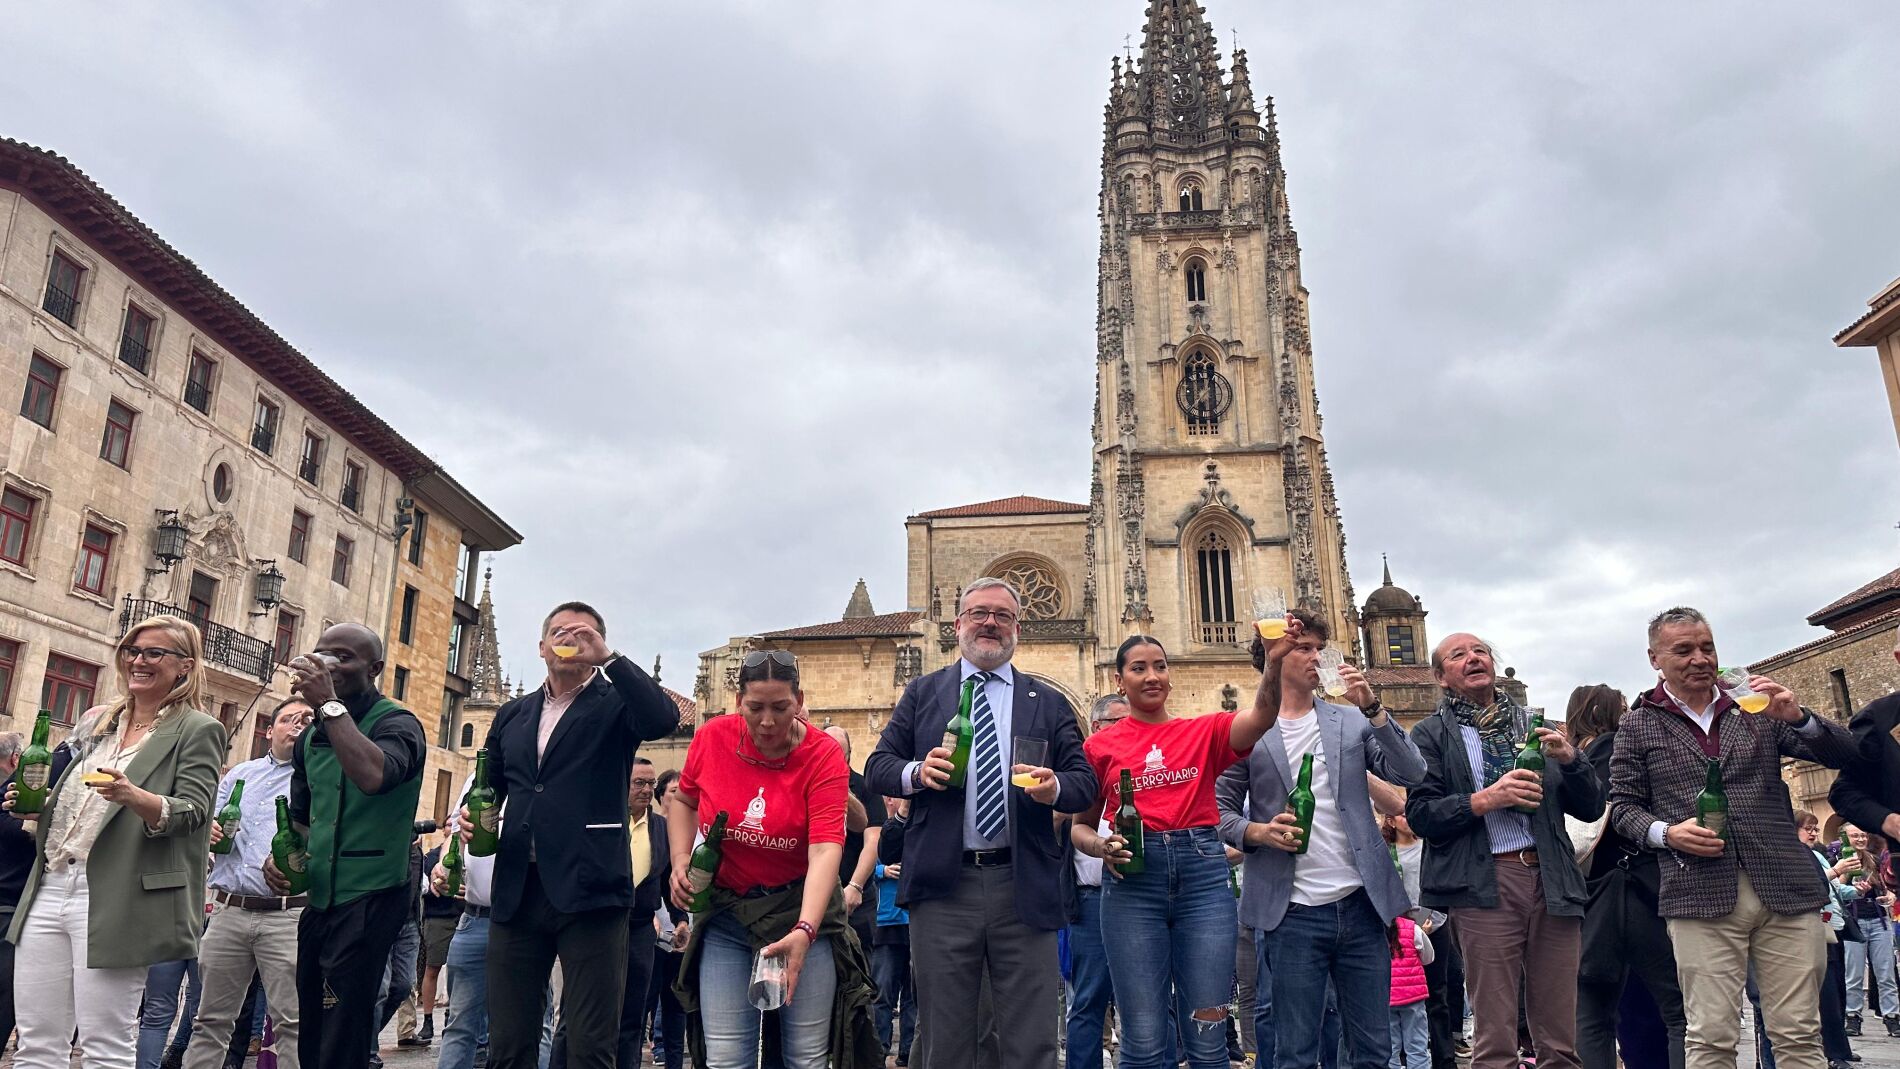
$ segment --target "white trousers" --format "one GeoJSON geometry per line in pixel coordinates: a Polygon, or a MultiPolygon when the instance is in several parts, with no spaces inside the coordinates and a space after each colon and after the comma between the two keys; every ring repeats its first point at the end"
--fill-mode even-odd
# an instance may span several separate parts
{"type": "Polygon", "coordinates": [[[94,969],[86,967],[89,894],[84,865],[72,863],[44,873],[23,925],[16,952],[15,997],[18,1038],[14,1069],[68,1069],[75,1026],[86,1069],[134,1069],[140,1003],[148,970],[144,967],[94,969]]]}

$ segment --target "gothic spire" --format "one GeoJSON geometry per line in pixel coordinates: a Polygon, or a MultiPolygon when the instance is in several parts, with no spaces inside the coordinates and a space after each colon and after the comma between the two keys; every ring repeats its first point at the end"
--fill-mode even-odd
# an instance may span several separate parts
{"type": "Polygon", "coordinates": [[[1243,49],[1236,47],[1233,53],[1232,66],[1232,75],[1227,104],[1229,115],[1251,115],[1255,113],[1255,103],[1251,88],[1249,70],[1246,53],[1243,49]]]}
{"type": "Polygon", "coordinates": [[[484,570],[483,586],[478,605],[477,638],[470,672],[471,698],[479,702],[487,702],[498,705],[508,698],[507,685],[502,675],[491,592],[492,567],[484,570]]]}
{"type": "Polygon", "coordinates": [[[865,581],[860,577],[843,614],[845,620],[869,618],[875,614],[865,581]]]}
{"type": "Polygon", "coordinates": [[[1148,8],[1141,56],[1142,110],[1155,127],[1197,132],[1207,127],[1209,101],[1219,102],[1224,94],[1220,78],[1220,61],[1217,41],[1198,0],[1154,0],[1148,8]]]}
{"type": "Polygon", "coordinates": [[[1388,587],[1394,585],[1389,566],[1389,558],[1382,552],[1383,574],[1383,585],[1388,587]]]}

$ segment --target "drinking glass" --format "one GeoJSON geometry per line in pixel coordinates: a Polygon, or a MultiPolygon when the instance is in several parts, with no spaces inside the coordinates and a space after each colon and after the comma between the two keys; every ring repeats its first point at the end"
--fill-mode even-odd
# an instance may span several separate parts
{"type": "Polygon", "coordinates": [[[1266,643],[1276,641],[1285,635],[1287,627],[1286,619],[1287,605],[1284,594],[1277,588],[1264,588],[1255,590],[1252,597],[1253,613],[1258,633],[1266,643]]]}
{"type": "Polygon", "coordinates": [[[570,632],[563,628],[554,634],[551,648],[557,657],[563,659],[568,659],[577,655],[579,651],[578,646],[574,644],[570,632]]]}
{"type": "Polygon", "coordinates": [[[784,1003],[784,992],[786,976],[786,959],[782,956],[766,956],[760,951],[755,954],[748,991],[749,1001],[759,1010],[768,1011],[780,1008],[784,1003]]]}
{"type": "MultiPolygon", "coordinates": [[[[1044,767],[1047,759],[1047,739],[1016,736],[1013,738],[1012,765],[1025,765],[1034,768],[1044,767]]],[[[1010,782],[1015,786],[1027,789],[1037,786],[1039,779],[1031,772],[1013,772],[1010,782]]]]}
{"type": "Polygon", "coordinates": [[[1345,656],[1337,648],[1327,647],[1321,651],[1318,657],[1318,666],[1319,680],[1324,691],[1330,697],[1336,698],[1344,696],[1347,690],[1347,684],[1340,669],[1345,663],[1345,656]]]}
{"type": "Polygon", "coordinates": [[[1765,710],[1769,703],[1769,697],[1754,690],[1748,683],[1748,671],[1743,667],[1729,667],[1721,670],[1718,676],[1718,685],[1745,713],[1758,714],[1765,710]]]}

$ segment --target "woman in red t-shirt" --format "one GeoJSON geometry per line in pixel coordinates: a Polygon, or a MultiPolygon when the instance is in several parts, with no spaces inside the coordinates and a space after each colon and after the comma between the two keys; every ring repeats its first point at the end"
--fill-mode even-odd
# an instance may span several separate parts
{"type": "Polygon", "coordinates": [[[696,843],[721,813],[728,817],[706,910],[696,915],[675,988],[688,1012],[697,1007],[708,1069],[738,1069],[755,1064],[761,1018],[748,993],[754,954],[785,960],[784,1005],[778,1016],[786,1069],[821,1069],[839,1058],[829,1049],[834,1011],[867,1002],[846,997],[869,980],[862,953],[844,915],[839,877],[845,831],[849,770],[840,745],[806,720],[795,657],[785,650],[748,653],[738,675],[738,715],[714,716],[696,731],[667,814],[674,900],[682,908],[691,908],[690,858],[696,843]]]}
{"type": "Polygon", "coordinates": [[[1121,1069],[1166,1069],[1176,991],[1197,1025],[1180,1036],[1191,1069],[1227,1069],[1224,1019],[1233,983],[1233,941],[1238,922],[1213,789],[1220,772],[1247,756],[1278,716],[1277,666],[1298,633],[1298,622],[1290,622],[1287,636],[1274,644],[1254,702],[1249,709],[1180,719],[1166,709],[1170,688],[1166,651],[1150,636],[1131,636],[1117,651],[1114,682],[1128,702],[1131,715],[1086,739],[1084,750],[1103,790],[1096,807],[1075,819],[1070,838],[1078,849],[1106,862],[1102,906],[1102,936],[1122,1026],[1120,1056],[1121,1069]],[[1120,874],[1116,866],[1132,859],[1120,832],[1104,837],[1095,832],[1102,812],[1118,809],[1121,773],[1131,771],[1135,805],[1144,826],[1144,872],[1120,874]]]}

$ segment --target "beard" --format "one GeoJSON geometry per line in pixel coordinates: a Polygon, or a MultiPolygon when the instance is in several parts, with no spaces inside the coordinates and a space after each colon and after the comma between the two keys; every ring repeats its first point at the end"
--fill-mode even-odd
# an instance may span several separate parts
{"type": "Polygon", "coordinates": [[[1009,662],[1013,656],[1016,645],[1015,639],[998,637],[994,640],[1001,644],[999,649],[993,650],[982,648],[977,645],[978,636],[959,637],[959,648],[961,655],[973,665],[984,671],[992,671],[1009,662]]]}

